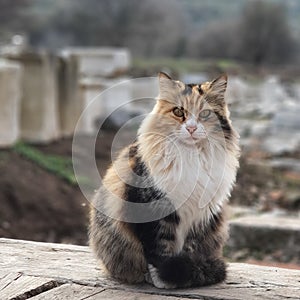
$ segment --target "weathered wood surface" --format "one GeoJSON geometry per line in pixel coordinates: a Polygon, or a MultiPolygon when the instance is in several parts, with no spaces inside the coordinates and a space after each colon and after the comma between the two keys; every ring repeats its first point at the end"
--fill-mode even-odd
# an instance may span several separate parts
{"type": "Polygon", "coordinates": [[[234,263],[229,265],[228,278],[224,283],[208,287],[176,290],[160,290],[146,284],[132,286],[119,283],[107,277],[92,255],[88,247],[20,241],[18,240],[0,239],[0,299],[31,299],[35,300],[50,299],[144,299],[148,300],[157,299],[167,300],[182,299],[266,299],[274,300],[279,299],[300,299],[300,271],[234,263]]]}
{"type": "Polygon", "coordinates": [[[22,275],[22,273],[11,273],[7,275],[0,279],[0,299],[10,299],[14,298],[21,299],[27,299],[33,296],[53,288],[59,286],[58,282],[54,280],[46,278],[22,275]]]}
{"type": "Polygon", "coordinates": [[[50,300],[56,299],[54,300],[66,299],[70,300],[77,299],[99,299],[99,294],[106,290],[105,289],[100,287],[95,287],[85,286],[77,284],[64,284],[54,289],[49,290],[34,297],[31,299],[38,300],[47,300],[52,299],[50,300]]]}
{"type": "MultiPolygon", "coordinates": [[[[71,299],[69,300],[78,299],[84,299],[95,300],[99,299],[104,300],[140,300],[158,300],[158,295],[148,294],[140,292],[127,291],[112,289],[96,288],[78,285],[76,284],[64,284],[64,285],[41,294],[31,299],[36,300],[46,300],[53,299],[57,300],[64,299],[71,299]]],[[[177,300],[181,298],[172,296],[166,296],[159,295],[160,300],[177,300]]]]}

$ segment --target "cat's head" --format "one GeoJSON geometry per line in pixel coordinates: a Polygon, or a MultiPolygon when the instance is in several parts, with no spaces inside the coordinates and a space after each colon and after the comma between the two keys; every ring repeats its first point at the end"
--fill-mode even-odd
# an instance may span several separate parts
{"type": "Polygon", "coordinates": [[[206,141],[213,143],[223,142],[224,143],[229,142],[236,137],[236,135],[231,125],[228,109],[225,100],[225,93],[227,85],[227,76],[223,75],[210,82],[195,84],[186,84],[180,81],[174,80],[162,71],[159,75],[159,95],[155,106],[151,114],[144,122],[140,130],[139,134],[156,134],[162,139],[171,139],[187,147],[196,145],[198,146],[202,144],[206,141]]]}

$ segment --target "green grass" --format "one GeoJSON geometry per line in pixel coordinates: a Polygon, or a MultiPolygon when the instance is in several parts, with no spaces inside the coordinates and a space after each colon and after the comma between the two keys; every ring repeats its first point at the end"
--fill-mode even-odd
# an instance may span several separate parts
{"type": "Polygon", "coordinates": [[[33,147],[27,144],[19,143],[14,146],[14,151],[29,160],[33,162],[39,166],[47,171],[52,173],[57,176],[63,179],[70,184],[74,186],[77,185],[77,181],[75,177],[72,164],[72,159],[64,157],[55,155],[51,155],[45,154],[33,147]]]}
{"type": "Polygon", "coordinates": [[[221,69],[225,71],[227,69],[237,69],[239,66],[239,64],[235,61],[227,59],[221,59],[216,61],[216,65],[221,69]]]}

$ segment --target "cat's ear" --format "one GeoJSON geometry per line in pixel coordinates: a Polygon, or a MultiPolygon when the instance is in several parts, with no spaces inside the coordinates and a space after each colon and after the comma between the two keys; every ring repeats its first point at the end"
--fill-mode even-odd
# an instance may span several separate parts
{"type": "Polygon", "coordinates": [[[172,80],[172,78],[166,73],[161,71],[162,72],[159,72],[158,76],[160,81],[160,79],[165,79],[172,80]]]}
{"type": "Polygon", "coordinates": [[[159,85],[160,95],[162,96],[164,93],[169,92],[169,91],[174,89],[174,82],[169,75],[163,72],[160,72],[158,75],[159,81],[159,85]]]}
{"type": "Polygon", "coordinates": [[[224,96],[227,86],[228,78],[227,74],[222,74],[222,75],[215,79],[210,83],[210,90],[215,94],[219,95],[224,96]]]}

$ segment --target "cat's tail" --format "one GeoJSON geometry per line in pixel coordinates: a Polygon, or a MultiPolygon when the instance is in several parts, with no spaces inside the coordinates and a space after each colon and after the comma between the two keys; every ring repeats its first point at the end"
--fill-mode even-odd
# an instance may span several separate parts
{"type": "Polygon", "coordinates": [[[200,259],[194,262],[189,256],[183,255],[178,255],[180,256],[171,257],[167,259],[159,266],[158,271],[161,279],[165,282],[169,283],[178,287],[197,286],[201,286],[213,284],[220,282],[224,280],[226,276],[226,264],[222,260],[218,258],[210,259],[200,259]]]}

